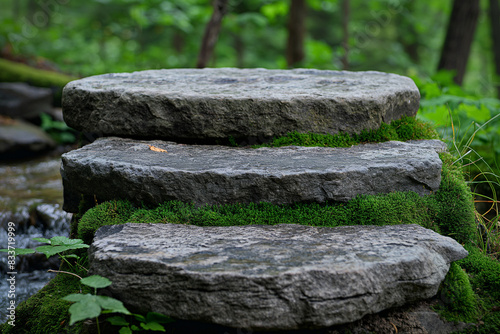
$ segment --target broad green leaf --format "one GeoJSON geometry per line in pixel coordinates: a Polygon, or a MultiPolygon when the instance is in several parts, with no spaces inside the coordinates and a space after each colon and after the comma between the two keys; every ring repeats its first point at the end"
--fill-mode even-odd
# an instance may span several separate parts
{"type": "Polygon", "coordinates": [[[115,316],[105,319],[113,325],[118,326],[127,326],[130,324],[121,316],[115,316]]]}
{"type": "MultiPolygon", "coordinates": [[[[100,307],[93,298],[86,298],[82,300],[71,305],[68,311],[71,315],[70,320],[70,325],[72,325],[76,322],[87,319],[94,318],[98,317],[102,311],[100,307]]],[[[87,295],[93,297],[95,296],[87,295]]]]}
{"type": "Polygon", "coordinates": [[[52,242],[48,239],[44,238],[33,238],[31,239],[42,243],[52,244],[50,243],[52,242]]]}
{"type": "Polygon", "coordinates": [[[52,256],[65,251],[68,249],[66,246],[58,246],[44,245],[46,246],[41,246],[36,248],[36,251],[41,253],[45,254],[47,258],[51,257],[52,256]]]}
{"type": "Polygon", "coordinates": [[[163,326],[158,323],[154,322],[149,322],[147,323],[142,323],[140,324],[143,329],[148,330],[158,331],[165,332],[165,328],[163,326]]]}
{"type": "Polygon", "coordinates": [[[131,328],[132,331],[141,331],[141,328],[137,327],[136,325],[132,325],[131,328]]]}
{"type": "Polygon", "coordinates": [[[86,296],[93,296],[89,294],[71,294],[61,298],[64,300],[71,302],[79,302],[89,297],[86,296]]]}
{"type": "Polygon", "coordinates": [[[73,245],[65,245],[63,246],[67,248],[67,250],[78,249],[85,248],[89,248],[90,246],[86,244],[75,244],[73,245]]]}
{"type": "Polygon", "coordinates": [[[148,320],[146,319],[147,318],[139,314],[133,314],[136,320],[138,320],[140,322],[148,322],[148,320]]]}
{"type": "MultiPolygon", "coordinates": [[[[13,251],[15,252],[15,256],[27,254],[31,254],[36,252],[35,251],[34,249],[19,249],[17,248],[13,251]]],[[[0,252],[9,252],[9,250],[7,249],[0,249],[0,252]]]]}
{"type": "Polygon", "coordinates": [[[97,275],[94,275],[87,277],[80,280],[81,283],[90,287],[95,288],[104,288],[112,284],[112,282],[108,279],[104,277],[97,275]]]}
{"type": "Polygon", "coordinates": [[[119,334],[131,334],[133,333],[131,329],[128,327],[123,327],[119,330],[119,334]]]}
{"type": "Polygon", "coordinates": [[[112,313],[114,312],[126,314],[131,314],[125,307],[122,302],[118,300],[111,297],[103,296],[95,296],[96,298],[97,303],[99,304],[101,308],[108,310],[112,313]]]}
{"type": "Polygon", "coordinates": [[[50,239],[50,243],[55,246],[60,245],[68,245],[83,244],[83,240],[79,239],[72,239],[62,236],[55,236],[50,239]]]}

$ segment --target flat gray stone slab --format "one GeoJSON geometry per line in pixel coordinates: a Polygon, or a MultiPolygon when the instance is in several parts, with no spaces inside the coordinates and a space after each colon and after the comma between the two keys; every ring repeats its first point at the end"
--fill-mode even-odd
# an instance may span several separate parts
{"type": "Polygon", "coordinates": [[[439,189],[442,163],[433,146],[440,147],[440,141],[429,141],[428,145],[397,142],[361,145],[348,148],[291,147],[253,149],[206,145],[207,146],[184,145],[160,141],[140,141],[116,138],[101,138],[91,144],[63,155],[61,171],[65,196],[64,210],[77,213],[80,194],[95,196],[100,200],[127,199],[135,203],[154,205],[171,200],[193,202],[198,205],[213,204],[264,202],[279,204],[306,202],[347,201],[360,194],[376,194],[397,191],[414,191],[423,196],[439,189]],[[160,152],[151,150],[150,146],[166,151],[160,152]]]}
{"type": "Polygon", "coordinates": [[[70,126],[78,130],[96,133],[102,136],[116,136],[148,139],[191,140],[212,140],[233,137],[250,142],[253,138],[264,139],[282,135],[292,131],[335,134],[339,132],[358,133],[365,129],[378,129],[383,121],[388,123],[403,116],[414,116],[419,108],[420,93],[411,78],[379,72],[346,72],[306,69],[284,70],[214,68],[208,69],[175,69],[99,75],[70,82],[64,89],[62,102],[65,122],[70,126]]]}
{"type": "Polygon", "coordinates": [[[318,328],[355,321],[366,315],[417,300],[429,298],[435,295],[452,262],[467,256],[467,252],[454,240],[417,225],[375,226],[350,226],[334,228],[321,228],[297,225],[210,227],[168,224],[127,224],[101,227],[97,232],[89,253],[90,273],[108,277],[113,283],[108,289],[111,294],[122,301],[133,310],[142,312],[153,311],[183,319],[203,321],[234,327],[256,330],[318,328]]]}

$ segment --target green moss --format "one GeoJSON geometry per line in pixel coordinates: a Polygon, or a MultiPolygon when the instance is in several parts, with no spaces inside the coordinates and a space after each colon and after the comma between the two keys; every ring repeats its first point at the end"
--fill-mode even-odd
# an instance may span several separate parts
{"type": "Polygon", "coordinates": [[[420,196],[413,192],[398,192],[376,195],[361,195],[346,203],[329,203],[324,205],[312,203],[298,203],[291,205],[275,205],[267,203],[257,203],[207,206],[197,207],[193,205],[174,201],[164,203],[155,208],[134,208],[129,202],[117,200],[103,203],[87,211],[82,217],[78,226],[78,237],[90,244],[96,230],[102,226],[129,222],[136,223],[169,223],[190,224],[200,226],[223,226],[257,224],[296,224],[333,227],[347,225],[376,225],[417,224],[454,238],[461,243],[469,242],[474,234],[474,218],[472,198],[458,166],[453,166],[450,156],[442,154],[443,163],[441,187],[435,194],[420,196]]]}
{"type": "Polygon", "coordinates": [[[467,271],[471,278],[471,282],[476,293],[486,298],[490,298],[498,303],[500,300],[500,262],[484,254],[476,247],[469,245],[465,245],[465,248],[469,251],[469,256],[462,260],[458,261],[459,265],[467,271]]]}
{"type": "Polygon", "coordinates": [[[82,239],[86,244],[90,244],[97,229],[102,226],[107,225],[125,224],[134,210],[133,206],[127,201],[112,201],[110,202],[105,202],[86,212],[79,221],[77,229],[78,233],[78,238],[82,239]]]}
{"type": "Polygon", "coordinates": [[[61,98],[62,88],[69,82],[78,78],[70,76],[56,72],[38,69],[29,66],[21,63],[11,61],[4,59],[0,59],[0,82],[25,82],[34,86],[52,88],[56,88],[55,99],[57,103],[61,98]]]}
{"type": "Polygon", "coordinates": [[[454,239],[463,244],[471,242],[475,236],[476,230],[473,197],[464,177],[461,167],[458,163],[453,163],[453,156],[448,153],[443,153],[439,155],[443,162],[442,173],[442,178],[439,190],[435,193],[436,202],[439,206],[437,213],[436,219],[442,234],[453,237],[454,239]]]}
{"type": "Polygon", "coordinates": [[[350,135],[342,132],[334,135],[324,134],[306,133],[292,132],[282,137],[274,138],[271,143],[253,146],[254,148],[263,147],[275,147],[295,145],[300,146],[339,147],[348,147],[362,143],[373,142],[383,142],[392,140],[401,141],[427,139],[439,139],[438,135],[431,125],[412,117],[403,117],[402,119],[393,121],[390,124],[382,123],[379,129],[375,130],[364,130],[359,134],[350,135]]]}
{"type": "Polygon", "coordinates": [[[442,301],[445,303],[445,307],[439,310],[441,315],[450,321],[476,322],[478,315],[478,311],[479,307],[467,275],[463,269],[455,262],[451,263],[449,271],[445,279],[441,284],[439,293],[442,301]]]}
{"type": "Polygon", "coordinates": [[[60,299],[72,293],[79,293],[81,288],[84,293],[91,292],[79,283],[79,279],[71,275],[59,273],[47,285],[26,301],[21,303],[16,309],[16,326],[14,327],[7,324],[0,325],[0,332],[7,334],[36,334],[59,333],[79,333],[81,328],[81,322],[69,328],[69,315],[68,310],[71,303],[60,299]]]}

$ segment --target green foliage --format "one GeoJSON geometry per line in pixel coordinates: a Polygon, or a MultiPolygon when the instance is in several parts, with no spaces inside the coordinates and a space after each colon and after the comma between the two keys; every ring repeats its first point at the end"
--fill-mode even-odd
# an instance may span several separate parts
{"type": "Polygon", "coordinates": [[[40,127],[51,136],[51,138],[55,141],[60,144],[64,144],[73,143],[76,141],[75,132],[72,128],[68,127],[65,122],[53,120],[49,115],[45,114],[40,114],[41,123],[40,127]]]}
{"type": "MultiPolygon", "coordinates": [[[[48,244],[49,245],[40,246],[35,249],[15,249],[15,255],[31,254],[37,252],[45,254],[47,258],[52,256],[58,254],[63,261],[71,268],[75,267],[68,259],[73,258],[77,260],[81,260],[80,256],[74,253],[70,254],[63,254],[72,250],[76,250],[89,248],[89,245],[83,243],[83,240],[79,239],[70,239],[66,237],[62,236],[55,236],[50,239],[42,238],[33,238],[33,240],[48,244]]],[[[8,249],[0,249],[0,252],[8,252],[8,249]]]]}
{"type": "Polygon", "coordinates": [[[399,141],[426,139],[437,139],[438,135],[432,127],[428,124],[412,117],[403,117],[402,119],[393,121],[390,124],[382,123],[379,129],[375,130],[364,130],[359,134],[350,135],[346,133],[341,132],[335,135],[308,133],[299,133],[295,131],[281,137],[274,138],[272,142],[268,144],[258,145],[253,146],[254,148],[263,147],[276,147],[293,145],[300,146],[340,147],[348,147],[362,143],[375,142],[383,142],[392,140],[399,141]]]}
{"type": "Polygon", "coordinates": [[[69,313],[70,303],[61,299],[61,298],[69,294],[79,292],[86,293],[90,290],[86,287],[82,287],[77,277],[61,273],[58,273],[47,285],[26,301],[19,304],[16,309],[16,326],[11,326],[6,323],[0,326],[0,332],[7,334],[34,334],[63,333],[67,332],[74,333],[79,333],[81,329],[81,324],[76,324],[69,329],[69,313]]]}
{"type": "Polygon", "coordinates": [[[463,269],[455,262],[451,263],[449,271],[445,279],[441,284],[439,293],[441,300],[445,303],[445,307],[441,309],[441,314],[447,319],[451,321],[473,322],[477,321],[479,307],[467,275],[463,269]]]}
{"type": "Polygon", "coordinates": [[[175,321],[171,318],[158,313],[152,312],[148,312],[146,316],[136,314],[132,314],[132,319],[127,319],[122,316],[116,316],[105,319],[113,325],[118,326],[123,326],[120,330],[120,334],[126,334],[131,333],[134,331],[140,331],[144,330],[165,332],[166,331],[162,324],[166,324],[175,321]],[[138,325],[133,324],[132,322],[138,323],[138,325]]]}

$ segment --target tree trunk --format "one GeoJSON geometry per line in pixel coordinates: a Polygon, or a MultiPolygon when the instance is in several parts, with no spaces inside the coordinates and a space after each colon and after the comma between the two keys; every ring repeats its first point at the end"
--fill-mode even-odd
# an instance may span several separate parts
{"type": "Polygon", "coordinates": [[[198,58],[197,64],[197,68],[204,68],[207,64],[212,56],[217,41],[221,26],[222,20],[227,11],[228,0],[215,0],[213,4],[214,9],[212,16],[205,29],[205,32],[202,41],[201,49],[198,58]]]}
{"type": "Polygon", "coordinates": [[[492,43],[493,47],[492,46],[494,56],[495,70],[496,76],[495,80],[497,91],[497,95],[499,99],[500,97],[500,44],[500,8],[498,0],[490,0],[489,12],[491,28],[492,43]]]}
{"type": "Polygon", "coordinates": [[[342,0],[342,20],[343,40],[342,44],[344,51],[344,53],[341,59],[342,65],[343,70],[349,70],[349,57],[348,59],[349,51],[349,30],[350,8],[350,0],[342,0]]]}
{"type": "Polygon", "coordinates": [[[480,11],[479,0],[454,0],[447,31],[438,67],[438,70],[444,69],[447,70],[455,70],[456,74],[454,80],[458,85],[462,84],[464,76],[472,42],[477,24],[480,11]]]}
{"type": "Polygon", "coordinates": [[[303,60],[305,56],[304,47],[305,29],[306,7],[306,0],[292,0],[291,2],[288,26],[288,36],[286,56],[288,67],[292,67],[303,60]]]}

